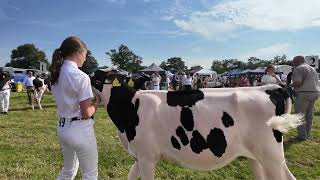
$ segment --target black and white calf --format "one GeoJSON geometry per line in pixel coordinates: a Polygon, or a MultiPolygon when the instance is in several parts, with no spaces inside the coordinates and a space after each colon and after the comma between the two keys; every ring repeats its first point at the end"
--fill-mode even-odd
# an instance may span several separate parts
{"type": "Polygon", "coordinates": [[[136,160],[129,173],[128,179],[135,179],[140,175],[143,180],[154,179],[155,163],[161,159],[172,160],[184,166],[195,169],[209,170],[221,168],[239,156],[243,156],[248,158],[256,179],[295,179],[287,167],[285,162],[282,133],[291,128],[295,127],[301,123],[300,116],[286,114],[289,110],[286,104],[288,97],[280,87],[263,90],[257,90],[246,91],[238,90],[214,93],[198,91],[184,92],[180,91],[176,92],[159,91],[157,92],[137,91],[121,83],[125,77],[109,72],[97,71],[92,78],[93,92],[99,94],[111,119],[118,129],[121,141],[128,151],[136,160]]]}
{"type": "Polygon", "coordinates": [[[42,111],[41,101],[43,96],[46,91],[49,92],[48,85],[49,84],[46,84],[44,79],[38,78],[40,79],[36,79],[42,82],[39,86],[40,87],[35,86],[34,94],[33,92],[31,95],[31,100],[32,98],[31,105],[31,106],[34,111],[35,104],[34,106],[35,101],[38,106],[40,110],[41,109],[42,111]]]}

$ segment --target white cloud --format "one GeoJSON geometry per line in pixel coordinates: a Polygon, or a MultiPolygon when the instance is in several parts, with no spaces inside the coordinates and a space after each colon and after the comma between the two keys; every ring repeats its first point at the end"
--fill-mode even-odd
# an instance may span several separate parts
{"type": "Polygon", "coordinates": [[[266,31],[285,31],[296,30],[311,27],[316,27],[320,26],[320,0],[307,0],[305,1],[297,0],[226,0],[225,1],[210,8],[206,11],[200,12],[193,12],[189,14],[187,18],[176,17],[173,21],[176,25],[178,27],[185,31],[197,33],[208,38],[215,38],[223,36],[227,36],[243,28],[247,28],[266,31]]]}
{"type": "Polygon", "coordinates": [[[288,43],[281,43],[277,44],[274,44],[267,47],[259,48],[250,52],[246,53],[242,55],[240,55],[240,59],[245,60],[246,60],[251,57],[256,57],[262,59],[271,59],[277,55],[279,55],[288,54],[288,50],[290,46],[290,44],[288,43]]]}

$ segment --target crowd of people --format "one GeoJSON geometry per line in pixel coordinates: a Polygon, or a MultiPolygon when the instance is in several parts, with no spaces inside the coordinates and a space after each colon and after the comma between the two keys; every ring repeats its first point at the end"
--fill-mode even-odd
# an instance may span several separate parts
{"type": "MultiPolygon", "coordinates": [[[[57,179],[72,179],[76,174],[79,166],[81,170],[83,179],[97,179],[98,175],[98,159],[97,146],[94,128],[94,115],[98,109],[100,102],[100,97],[93,94],[89,76],[79,69],[83,64],[85,60],[87,52],[87,48],[84,42],[77,37],[69,37],[64,40],[59,48],[54,51],[52,62],[50,69],[51,76],[52,94],[57,106],[58,134],[63,156],[63,167],[57,179]]],[[[311,131],[315,101],[318,99],[320,89],[318,75],[314,68],[306,64],[303,56],[296,56],[293,60],[294,69],[289,77],[290,81],[285,83],[279,77],[275,72],[275,65],[269,65],[266,70],[266,74],[261,77],[261,81],[253,80],[253,85],[277,84],[285,86],[295,92],[295,96],[294,100],[296,113],[305,113],[305,123],[298,127],[298,138],[302,140],[307,140],[311,135],[311,131]]],[[[194,88],[204,88],[209,80],[204,77],[191,76],[189,73],[174,74],[171,78],[165,76],[161,76],[159,72],[155,72],[150,76],[151,80],[146,86],[151,90],[160,90],[161,83],[165,82],[165,89],[190,91],[194,88]]],[[[6,79],[0,90],[0,94],[1,110],[2,114],[7,114],[9,105],[10,93],[10,80],[5,78],[2,72],[2,79],[6,79]]],[[[33,73],[30,71],[23,84],[28,96],[29,103],[31,104],[31,97],[35,89],[33,73]]],[[[244,75],[239,82],[240,86],[250,86],[250,80],[244,75]]]]}

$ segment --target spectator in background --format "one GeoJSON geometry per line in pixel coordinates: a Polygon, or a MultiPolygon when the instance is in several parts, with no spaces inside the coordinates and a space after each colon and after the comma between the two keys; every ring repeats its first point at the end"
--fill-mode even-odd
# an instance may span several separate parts
{"type": "Polygon", "coordinates": [[[10,93],[11,88],[12,88],[10,83],[11,81],[10,75],[7,73],[1,72],[0,75],[0,98],[1,110],[1,114],[7,114],[8,112],[9,107],[10,93]]]}
{"type": "Polygon", "coordinates": [[[183,84],[183,89],[187,91],[193,90],[192,89],[192,78],[189,73],[188,73],[184,79],[183,77],[182,86],[183,84]]]}
{"type": "Polygon", "coordinates": [[[165,81],[166,85],[166,90],[169,90],[170,85],[171,81],[168,75],[166,78],[166,83],[165,81]]]}
{"type": "Polygon", "coordinates": [[[160,87],[161,77],[158,72],[154,72],[151,77],[153,85],[153,90],[160,90],[160,87]]]}
{"type": "Polygon", "coordinates": [[[240,87],[243,87],[251,85],[249,83],[249,82],[248,78],[246,76],[242,76],[239,83],[240,87]]]}
{"type": "Polygon", "coordinates": [[[279,76],[275,74],[275,70],[276,70],[274,65],[270,64],[269,66],[268,64],[265,75],[261,78],[261,83],[262,85],[271,84],[276,84],[283,85],[283,83],[279,77],[279,76]]]}
{"type": "Polygon", "coordinates": [[[292,73],[292,84],[290,84],[294,89],[296,93],[295,106],[295,113],[303,113],[305,116],[305,123],[301,125],[297,128],[298,132],[298,139],[302,140],[306,140],[310,137],[310,133],[312,126],[313,117],[315,101],[318,99],[319,95],[320,87],[318,78],[318,74],[314,68],[309,65],[305,63],[305,58],[302,56],[296,56],[293,60],[293,66],[295,67],[292,73]]]}
{"type": "Polygon", "coordinates": [[[30,97],[34,95],[34,91],[35,89],[33,84],[33,80],[36,78],[33,76],[33,72],[32,71],[28,71],[28,76],[24,79],[23,84],[24,89],[27,91],[28,101],[29,101],[29,105],[33,105],[32,104],[31,102],[33,98],[30,97]]]}
{"type": "Polygon", "coordinates": [[[295,99],[293,99],[296,95],[294,91],[292,86],[289,85],[292,83],[292,77],[293,67],[292,70],[290,73],[288,73],[286,80],[286,82],[287,90],[290,95],[291,100],[293,101],[295,99]]]}
{"type": "Polygon", "coordinates": [[[179,86],[179,78],[177,73],[175,73],[172,78],[171,83],[174,91],[176,91],[178,86],[179,86]]]}

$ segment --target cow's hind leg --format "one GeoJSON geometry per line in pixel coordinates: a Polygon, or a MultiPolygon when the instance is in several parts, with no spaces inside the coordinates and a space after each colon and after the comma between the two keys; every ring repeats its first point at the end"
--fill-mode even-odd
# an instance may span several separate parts
{"type": "Polygon", "coordinates": [[[285,161],[282,143],[280,144],[270,144],[267,146],[265,146],[264,153],[260,154],[262,155],[258,157],[256,157],[262,166],[266,176],[265,179],[270,180],[295,180],[295,178],[291,173],[288,168],[285,161]]]}
{"type": "Polygon", "coordinates": [[[249,163],[250,168],[252,171],[254,175],[255,179],[256,180],[266,180],[265,178],[265,174],[261,165],[259,162],[260,161],[254,160],[256,159],[247,158],[249,163]]]}
{"type": "Polygon", "coordinates": [[[138,163],[140,171],[141,180],[153,180],[154,178],[154,174],[155,166],[156,162],[154,160],[143,158],[139,158],[138,161],[138,163]]]}
{"type": "Polygon", "coordinates": [[[128,176],[128,180],[136,180],[138,178],[139,174],[139,166],[137,161],[135,161],[131,168],[128,176]]]}

